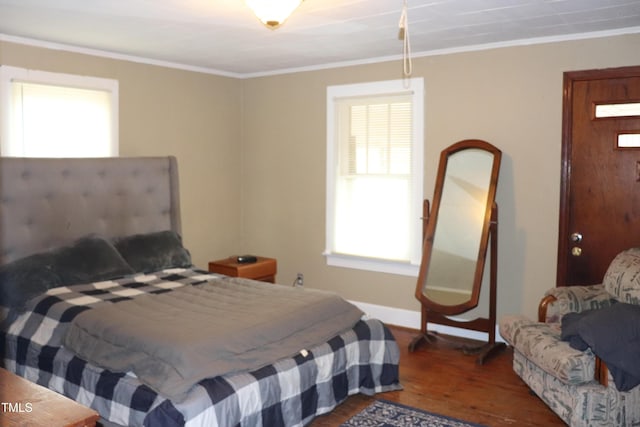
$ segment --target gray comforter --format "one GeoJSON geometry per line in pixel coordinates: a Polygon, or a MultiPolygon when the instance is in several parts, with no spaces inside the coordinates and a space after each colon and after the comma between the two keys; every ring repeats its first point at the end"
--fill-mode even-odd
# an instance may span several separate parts
{"type": "Polygon", "coordinates": [[[352,326],[361,318],[363,313],[354,306],[336,295],[327,292],[268,284],[241,279],[225,278],[195,286],[186,286],[166,293],[154,295],[142,295],[131,300],[101,305],[76,316],[65,337],[64,345],[86,360],[113,371],[131,371],[144,383],[159,393],[177,401],[183,399],[187,391],[202,379],[242,370],[256,369],[295,354],[329,339],[352,326]]]}

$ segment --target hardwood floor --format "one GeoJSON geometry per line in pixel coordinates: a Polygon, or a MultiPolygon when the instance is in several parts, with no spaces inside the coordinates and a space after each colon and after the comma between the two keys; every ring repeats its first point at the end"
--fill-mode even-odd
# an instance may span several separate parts
{"type": "Polygon", "coordinates": [[[336,427],[366,407],[376,398],[392,401],[440,414],[491,427],[516,426],[520,427],[535,426],[566,426],[538,397],[531,393],[526,385],[512,370],[512,350],[508,348],[487,361],[484,365],[477,365],[475,356],[462,354],[452,342],[440,339],[436,343],[421,347],[413,353],[408,353],[408,344],[417,332],[412,330],[390,326],[400,348],[401,353],[400,368],[400,378],[403,390],[379,394],[374,397],[359,395],[352,396],[330,413],[316,418],[309,426],[314,427],[336,427]]]}

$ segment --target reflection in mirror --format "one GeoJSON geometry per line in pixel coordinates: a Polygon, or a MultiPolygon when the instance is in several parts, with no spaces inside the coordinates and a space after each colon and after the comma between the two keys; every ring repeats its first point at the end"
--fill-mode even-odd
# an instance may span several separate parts
{"type": "Polygon", "coordinates": [[[444,306],[455,306],[466,303],[471,299],[477,262],[486,210],[494,155],[482,149],[469,148],[451,154],[448,158],[439,207],[438,222],[434,236],[429,269],[423,287],[423,294],[431,301],[444,306]]]}
{"type": "Polygon", "coordinates": [[[436,181],[432,211],[428,213],[428,202],[424,215],[426,223],[422,258],[415,296],[422,303],[421,333],[410,343],[409,350],[413,351],[418,344],[430,341],[436,337],[427,327],[427,322],[484,332],[488,333],[488,344],[475,347],[464,347],[465,352],[481,354],[477,359],[479,364],[505,344],[495,342],[497,262],[497,207],[495,197],[502,152],[488,142],[477,140],[465,140],[455,144],[442,151],[436,181]],[[490,264],[489,317],[465,321],[456,320],[448,316],[464,313],[476,307],[478,303],[487,253],[490,246],[490,264]]]}

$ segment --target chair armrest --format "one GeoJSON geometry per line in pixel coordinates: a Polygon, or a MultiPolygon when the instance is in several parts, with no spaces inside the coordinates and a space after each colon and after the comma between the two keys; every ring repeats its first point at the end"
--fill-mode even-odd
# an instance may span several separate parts
{"type": "Polygon", "coordinates": [[[553,295],[549,294],[543,297],[539,303],[538,310],[538,322],[542,323],[546,323],[548,318],[547,313],[549,310],[549,305],[553,304],[557,302],[557,297],[553,295]]]}
{"type": "Polygon", "coordinates": [[[609,372],[605,362],[601,360],[598,356],[595,356],[595,366],[594,377],[597,382],[606,387],[608,386],[609,372]]]}
{"type": "Polygon", "coordinates": [[[579,312],[591,309],[603,308],[611,305],[615,300],[612,295],[607,292],[601,284],[596,285],[556,287],[548,290],[539,305],[538,312],[539,321],[548,323],[552,322],[559,323],[563,315],[572,312],[579,312]]]}

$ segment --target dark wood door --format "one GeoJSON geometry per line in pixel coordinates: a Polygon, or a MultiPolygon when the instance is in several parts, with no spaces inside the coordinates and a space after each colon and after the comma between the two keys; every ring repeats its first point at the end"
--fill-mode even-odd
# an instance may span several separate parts
{"type": "Polygon", "coordinates": [[[612,117],[603,111],[611,104],[619,107],[640,102],[640,66],[622,68],[564,73],[563,135],[560,216],[558,255],[557,286],[600,283],[612,258],[622,250],[634,246],[640,246],[640,145],[632,147],[624,146],[640,137],[640,114],[626,111],[614,113],[612,117]]]}

